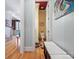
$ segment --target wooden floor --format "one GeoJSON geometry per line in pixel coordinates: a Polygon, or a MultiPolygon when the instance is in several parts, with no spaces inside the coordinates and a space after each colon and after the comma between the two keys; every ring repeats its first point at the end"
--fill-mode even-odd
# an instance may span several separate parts
{"type": "Polygon", "coordinates": [[[37,48],[36,49],[34,52],[26,52],[23,54],[23,58],[21,59],[45,59],[44,56],[43,50],[44,52],[44,50],[39,47],[37,48]]]}
{"type": "Polygon", "coordinates": [[[16,45],[15,40],[11,40],[13,41],[8,42],[7,41],[5,46],[6,46],[5,52],[6,50],[5,55],[6,53],[6,58],[4,59],[45,59],[44,54],[44,49],[43,49],[39,47],[34,50],[36,51],[30,52],[24,52],[22,55],[16,47],[16,45]]]}

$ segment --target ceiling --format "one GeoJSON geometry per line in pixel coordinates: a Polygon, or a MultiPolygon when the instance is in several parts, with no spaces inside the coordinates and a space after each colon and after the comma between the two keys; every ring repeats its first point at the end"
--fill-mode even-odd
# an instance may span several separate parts
{"type": "MultiPolygon", "coordinates": [[[[19,0],[8,0],[10,1],[6,0],[5,1],[5,10],[6,18],[9,18],[12,16],[19,18],[20,18],[21,12],[20,13],[21,9],[20,11],[20,5],[21,1],[19,0]],[[9,16],[10,17],[8,17],[8,16],[9,16]]],[[[39,3],[39,9],[41,10],[45,10],[46,9],[47,1],[48,0],[36,0],[37,3],[39,3]]]]}
{"type": "Polygon", "coordinates": [[[5,1],[5,14],[6,18],[12,18],[10,17],[20,18],[20,0],[8,0],[10,1],[6,0],[5,1]]]}

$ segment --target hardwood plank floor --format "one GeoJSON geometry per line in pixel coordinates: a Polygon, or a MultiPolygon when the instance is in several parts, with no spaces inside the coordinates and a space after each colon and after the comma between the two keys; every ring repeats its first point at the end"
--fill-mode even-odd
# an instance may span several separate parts
{"type": "Polygon", "coordinates": [[[44,49],[42,49],[39,47],[37,48],[36,48],[34,52],[24,52],[23,57],[23,59],[45,59],[44,54],[44,49]]]}
{"type": "Polygon", "coordinates": [[[6,47],[5,52],[6,50],[5,54],[6,52],[6,58],[4,59],[45,59],[44,54],[44,49],[43,49],[39,47],[34,50],[36,51],[30,52],[24,52],[22,55],[16,47],[14,43],[16,42],[13,40],[9,42],[5,45],[6,47]],[[10,52],[13,51],[12,53],[10,52]]]}

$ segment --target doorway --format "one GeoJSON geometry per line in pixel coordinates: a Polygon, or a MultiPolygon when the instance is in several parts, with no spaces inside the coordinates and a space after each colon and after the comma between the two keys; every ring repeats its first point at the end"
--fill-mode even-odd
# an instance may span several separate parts
{"type": "Polygon", "coordinates": [[[38,36],[40,47],[43,48],[44,48],[44,41],[46,41],[46,11],[44,10],[39,10],[39,21],[38,25],[39,29],[38,31],[39,37],[38,36]]]}
{"type": "Polygon", "coordinates": [[[38,36],[39,42],[41,40],[41,36],[44,36],[44,41],[46,41],[46,11],[44,10],[39,10],[39,21],[38,25],[39,29],[38,31],[39,37],[38,36]]]}
{"type": "Polygon", "coordinates": [[[37,16],[36,16],[36,21],[35,21],[37,23],[37,26],[34,27],[38,27],[36,28],[37,34],[36,36],[37,38],[36,38],[38,42],[38,44],[36,44],[38,46],[39,45],[39,46],[44,46],[44,41],[46,41],[46,7],[47,7],[47,1],[36,1],[36,5],[37,5],[36,10],[38,12],[36,14],[37,16]],[[38,28],[38,29],[37,29],[38,28]]]}

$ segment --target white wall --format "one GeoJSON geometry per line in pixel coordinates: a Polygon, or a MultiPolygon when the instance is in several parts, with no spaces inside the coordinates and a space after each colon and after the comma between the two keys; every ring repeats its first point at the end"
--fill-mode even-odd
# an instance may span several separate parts
{"type": "Polygon", "coordinates": [[[20,41],[20,52],[23,53],[24,51],[24,0],[20,0],[20,12],[21,10],[20,18],[21,16],[20,25],[20,36],[21,34],[20,41]]]}
{"type": "Polygon", "coordinates": [[[53,17],[54,15],[53,10],[54,12],[54,4],[56,0],[48,0],[48,3],[46,9],[46,37],[47,41],[52,41],[53,37],[52,36],[52,30],[53,32],[52,25],[53,27],[52,23],[53,25],[52,21],[54,20],[51,20],[55,18],[53,17]]]}
{"type": "Polygon", "coordinates": [[[74,16],[73,15],[75,14],[72,13],[70,14],[65,16],[57,20],[53,20],[52,24],[53,22],[53,25],[52,29],[53,27],[53,32],[51,33],[53,33],[52,37],[53,35],[53,41],[67,52],[67,53],[73,57],[74,55],[74,16]]]}
{"type": "Polygon", "coordinates": [[[47,41],[51,41],[52,39],[52,32],[51,34],[52,30],[52,20],[53,16],[50,15],[53,15],[53,12],[50,11],[53,11],[53,6],[54,0],[52,3],[52,0],[49,0],[47,4],[46,11],[46,39],[47,41]]]}
{"type": "Polygon", "coordinates": [[[49,33],[47,32],[45,32],[49,34],[48,35],[47,39],[48,37],[47,41],[51,41],[52,40],[54,42],[63,49],[70,55],[73,57],[74,55],[74,14],[72,13],[61,18],[57,20],[54,19],[54,4],[56,0],[49,0],[48,5],[49,3],[49,5],[46,10],[47,11],[46,15],[47,14],[46,22],[47,21],[46,25],[48,25],[46,31],[50,30],[49,31],[49,33]],[[52,29],[51,30],[51,28],[52,28],[52,29]]]}
{"type": "Polygon", "coordinates": [[[38,27],[39,29],[38,24],[39,16],[38,18],[39,14],[38,15],[39,11],[39,4],[37,2],[35,5],[35,10],[36,8],[35,12],[36,10],[35,16],[36,14],[35,19],[36,17],[35,22],[35,30],[34,28],[35,36],[35,43],[38,43],[39,42],[38,37],[38,27]]]}
{"type": "Polygon", "coordinates": [[[24,50],[27,51],[33,51],[35,47],[35,42],[34,35],[35,35],[34,31],[34,27],[35,15],[35,1],[33,0],[25,0],[24,3],[25,1],[24,6],[24,50]]]}
{"type": "MultiPolygon", "coordinates": [[[[13,33],[12,32],[12,28],[11,28],[7,26],[5,26],[5,41],[11,40],[12,39],[12,35],[13,33]]],[[[5,20],[9,20],[8,23],[9,26],[11,26],[12,22],[12,20],[11,22],[12,17],[9,13],[5,13],[5,20]]]]}
{"type": "Polygon", "coordinates": [[[65,42],[64,40],[65,48],[63,49],[67,50],[68,53],[72,55],[70,56],[74,56],[74,13],[72,13],[68,16],[67,16],[64,22],[64,36],[65,42]]]}
{"type": "Polygon", "coordinates": [[[5,26],[5,41],[11,40],[12,38],[12,33],[13,35],[12,30],[12,29],[8,27],[5,26]]]}

